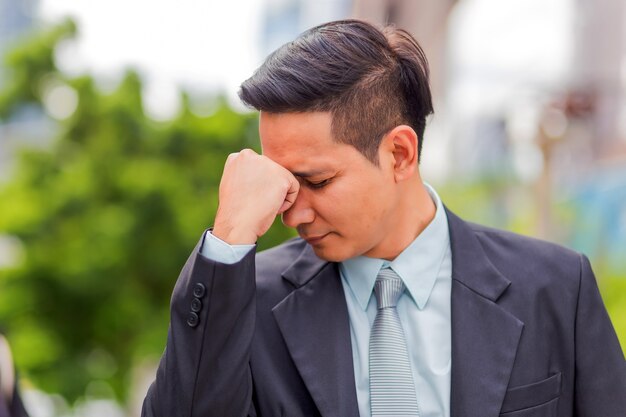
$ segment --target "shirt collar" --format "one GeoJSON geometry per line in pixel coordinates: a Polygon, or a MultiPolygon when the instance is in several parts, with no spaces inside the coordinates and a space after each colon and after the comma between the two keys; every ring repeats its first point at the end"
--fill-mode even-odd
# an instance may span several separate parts
{"type": "Polygon", "coordinates": [[[402,279],[410,295],[420,310],[424,308],[429,298],[437,278],[444,257],[449,246],[449,233],[447,219],[441,200],[433,188],[429,184],[423,183],[436,206],[435,217],[413,242],[406,248],[391,262],[381,259],[360,256],[346,260],[340,263],[340,270],[363,311],[367,308],[378,272],[384,266],[390,266],[402,279]]]}

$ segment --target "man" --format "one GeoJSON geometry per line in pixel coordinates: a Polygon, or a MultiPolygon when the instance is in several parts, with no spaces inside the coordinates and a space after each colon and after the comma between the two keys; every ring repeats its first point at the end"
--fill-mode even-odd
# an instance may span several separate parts
{"type": "Polygon", "coordinates": [[[445,208],[434,190],[421,181],[419,166],[426,118],[432,111],[426,58],[412,36],[391,26],[381,30],[362,21],[348,20],[319,25],[274,52],[241,88],[241,100],[260,111],[260,133],[263,155],[247,150],[228,156],[220,186],[218,210],[213,230],[206,233],[184,267],[174,289],[167,346],[154,382],[145,399],[143,415],[153,417],[194,416],[379,416],[528,417],[535,416],[626,417],[626,368],[624,357],[602,302],[587,257],[555,245],[467,223],[445,208]],[[267,231],[278,213],[286,225],[296,228],[301,237],[256,255],[254,242],[267,231]]]}

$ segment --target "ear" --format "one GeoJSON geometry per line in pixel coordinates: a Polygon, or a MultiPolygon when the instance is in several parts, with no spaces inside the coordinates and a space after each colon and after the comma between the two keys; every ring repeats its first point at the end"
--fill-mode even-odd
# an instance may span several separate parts
{"type": "Polygon", "coordinates": [[[394,176],[398,182],[409,178],[413,176],[417,170],[418,160],[418,150],[417,152],[418,138],[416,132],[410,126],[404,125],[399,125],[390,131],[383,140],[385,149],[392,155],[394,176]]]}

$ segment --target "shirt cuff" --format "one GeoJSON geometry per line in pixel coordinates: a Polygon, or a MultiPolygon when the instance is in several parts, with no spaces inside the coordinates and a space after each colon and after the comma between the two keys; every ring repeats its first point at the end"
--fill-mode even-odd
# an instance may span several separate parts
{"type": "Polygon", "coordinates": [[[256,246],[254,244],[238,245],[231,245],[227,243],[215,236],[208,230],[205,234],[203,243],[199,253],[206,258],[216,262],[227,264],[233,264],[238,262],[256,246]]]}

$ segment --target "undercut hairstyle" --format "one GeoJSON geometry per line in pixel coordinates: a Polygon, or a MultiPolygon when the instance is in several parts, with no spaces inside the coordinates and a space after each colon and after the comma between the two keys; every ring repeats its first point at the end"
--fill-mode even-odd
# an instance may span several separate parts
{"type": "Polygon", "coordinates": [[[423,51],[414,38],[404,30],[389,26],[380,29],[364,21],[350,19],[326,23],[308,30],[293,41],[284,45],[269,55],[263,64],[240,86],[239,97],[248,106],[267,113],[330,112],[332,118],[331,133],[335,141],[352,145],[374,164],[378,165],[378,149],[383,136],[397,126],[403,124],[411,126],[418,135],[418,160],[420,160],[427,115],[433,112],[431,94],[428,82],[429,72],[427,60],[423,51]]]}

